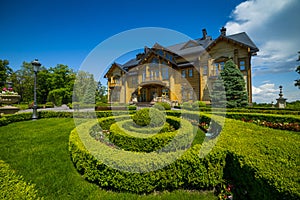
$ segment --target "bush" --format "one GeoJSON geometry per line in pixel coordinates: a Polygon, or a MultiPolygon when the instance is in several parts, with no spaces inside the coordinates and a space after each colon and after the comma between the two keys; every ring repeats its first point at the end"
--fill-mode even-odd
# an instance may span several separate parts
{"type": "Polygon", "coordinates": [[[126,109],[131,110],[136,110],[138,108],[134,105],[130,105],[126,107],[128,108],[126,109]]]}
{"type": "Polygon", "coordinates": [[[146,134],[124,130],[119,122],[111,125],[110,129],[109,140],[117,146],[125,150],[129,151],[146,152],[150,152],[158,150],[163,151],[174,151],[180,149],[184,149],[190,146],[192,142],[195,135],[193,127],[187,120],[171,117],[167,117],[167,121],[175,126],[178,130],[172,132],[168,132],[157,134],[146,134]],[[177,127],[181,125],[181,127],[177,127]]]}
{"type": "Polygon", "coordinates": [[[225,127],[218,141],[218,145],[227,151],[225,171],[225,178],[233,181],[235,185],[235,198],[240,199],[300,199],[299,171],[298,164],[300,161],[300,153],[299,149],[300,143],[300,135],[289,131],[276,130],[258,126],[256,125],[230,119],[226,119],[225,127]]]}
{"type": "Polygon", "coordinates": [[[157,109],[153,108],[144,108],[140,110],[136,112],[136,113],[132,118],[135,123],[140,126],[145,126],[156,127],[161,126],[164,124],[165,120],[165,114],[161,111],[157,109]]]}
{"type": "Polygon", "coordinates": [[[25,182],[22,176],[17,175],[10,167],[9,165],[4,162],[4,161],[0,160],[0,192],[0,199],[43,199],[39,197],[38,197],[37,193],[38,193],[33,184],[25,182]]]}
{"type": "Polygon", "coordinates": [[[197,108],[198,109],[200,107],[206,107],[206,104],[204,102],[200,101],[195,101],[192,105],[193,108],[197,108]]]}
{"type": "Polygon", "coordinates": [[[222,152],[214,151],[204,158],[200,158],[198,154],[201,147],[199,144],[184,152],[180,150],[176,152],[172,152],[166,153],[162,152],[159,154],[156,152],[149,153],[131,152],[119,150],[105,145],[93,139],[89,134],[89,130],[83,129],[79,137],[78,128],[72,131],[70,137],[69,148],[72,160],[76,168],[87,180],[97,184],[103,188],[136,193],[149,193],[155,191],[172,190],[181,188],[196,189],[209,189],[222,182],[223,170],[225,163],[225,154],[222,152]],[[95,154],[93,155],[86,149],[81,141],[82,136],[89,144],[98,149],[94,149],[95,154]],[[165,166],[165,163],[171,158],[178,158],[178,159],[165,166]],[[101,152],[101,159],[97,160],[95,156],[97,152],[101,152]],[[114,154],[114,161],[109,161],[114,154]],[[114,167],[107,165],[107,162],[109,162],[114,167]],[[158,170],[151,170],[154,166],[158,170]],[[133,173],[135,172],[142,172],[140,173],[133,173]]]}
{"type": "Polygon", "coordinates": [[[53,104],[57,106],[61,106],[62,104],[66,104],[72,101],[72,95],[70,91],[68,89],[64,88],[59,88],[61,89],[55,89],[49,92],[47,99],[53,103],[53,104]]]}
{"type": "Polygon", "coordinates": [[[54,106],[55,105],[51,102],[46,102],[45,107],[48,108],[53,108],[54,106]]]}
{"type": "Polygon", "coordinates": [[[165,102],[158,102],[154,104],[153,108],[155,108],[159,110],[171,110],[171,105],[169,103],[165,102]]]}
{"type": "Polygon", "coordinates": [[[192,108],[192,104],[189,102],[184,102],[181,107],[184,109],[191,109],[192,108]]]}
{"type": "Polygon", "coordinates": [[[163,126],[159,127],[155,127],[150,129],[147,127],[142,127],[138,126],[131,120],[125,120],[127,121],[118,122],[119,127],[120,127],[125,130],[123,131],[128,131],[137,133],[146,134],[153,134],[167,132],[174,131],[175,129],[167,122],[165,122],[163,126]]]}

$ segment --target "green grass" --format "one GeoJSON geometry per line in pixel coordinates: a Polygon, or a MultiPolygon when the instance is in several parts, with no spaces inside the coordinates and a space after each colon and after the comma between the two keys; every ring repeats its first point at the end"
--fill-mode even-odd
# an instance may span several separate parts
{"type": "Polygon", "coordinates": [[[41,119],[36,121],[29,121],[14,123],[7,126],[0,127],[0,159],[9,164],[11,168],[15,170],[18,175],[22,175],[25,181],[31,183],[35,184],[35,188],[38,192],[38,195],[47,199],[201,199],[205,200],[218,199],[211,191],[207,192],[176,190],[178,191],[156,193],[148,195],[141,195],[108,191],[103,190],[95,185],[84,180],[76,170],[71,162],[68,150],[68,144],[70,131],[74,128],[73,119],[41,119]]]}

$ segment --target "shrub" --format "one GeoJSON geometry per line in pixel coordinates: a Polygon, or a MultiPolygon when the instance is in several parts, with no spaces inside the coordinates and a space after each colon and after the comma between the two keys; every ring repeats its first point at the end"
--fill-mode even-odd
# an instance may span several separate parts
{"type": "Polygon", "coordinates": [[[192,104],[189,102],[185,102],[181,104],[183,105],[181,107],[184,109],[191,109],[192,108],[192,104]]]}
{"type": "Polygon", "coordinates": [[[48,108],[53,108],[54,106],[55,105],[51,102],[46,102],[45,107],[48,108]]]}
{"type": "Polygon", "coordinates": [[[165,102],[158,102],[154,104],[153,108],[155,108],[159,110],[171,110],[171,105],[169,103],[165,102]]]}
{"type": "Polygon", "coordinates": [[[83,129],[79,136],[78,129],[74,129],[71,133],[70,137],[69,148],[74,165],[77,169],[87,180],[97,184],[103,188],[136,193],[149,193],[154,191],[171,190],[182,188],[197,189],[208,189],[214,187],[222,181],[224,161],[226,160],[224,152],[214,151],[204,158],[200,158],[198,154],[201,147],[200,145],[196,145],[190,149],[184,152],[180,150],[176,152],[160,153],[154,152],[150,153],[130,152],[115,149],[98,142],[88,135],[89,130],[83,129]],[[81,141],[83,136],[89,144],[96,148],[94,152],[104,152],[108,154],[101,154],[102,159],[98,160],[86,149],[81,141]],[[165,167],[166,161],[174,156],[179,158],[165,167]],[[117,155],[113,161],[109,161],[113,155],[117,155]],[[160,166],[165,166],[155,170],[150,169],[160,166]],[[117,168],[107,165],[108,162],[117,168]],[[143,173],[134,173],[129,171],[141,172],[143,173]],[[182,156],[177,156],[182,153],[182,156]],[[123,170],[117,170],[121,168],[123,170]]]}
{"type": "Polygon", "coordinates": [[[144,108],[140,110],[136,112],[136,113],[132,118],[135,123],[140,126],[145,126],[156,127],[161,126],[164,124],[165,120],[165,114],[157,109],[153,108],[144,108]]]}
{"type": "Polygon", "coordinates": [[[136,110],[138,108],[134,105],[130,105],[126,107],[128,108],[126,109],[131,110],[136,110]]]}
{"type": "Polygon", "coordinates": [[[195,101],[192,105],[193,108],[206,107],[206,104],[204,102],[200,101],[195,101]]]}
{"type": "Polygon", "coordinates": [[[9,165],[4,162],[4,161],[0,160],[0,192],[0,199],[43,199],[39,197],[38,198],[37,191],[34,184],[29,183],[25,182],[23,177],[19,175],[18,175],[11,169],[9,165]]]}
{"type": "Polygon", "coordinates": [[[174,124],[177,129],[179,129],[175,131],[158,134],[153,134],[149,136],[149,134],[144,134],[136,132],[127,131],[121,128],[120,123],[116,123],[111,125],[110,129],[109,140],[117,146],[125,150],[129,151],[146,152],[150,152],[158,150],[167,151],[172,151],[180,149],[184,149],[190,146],[192,142],[195,135],[193,131],[194,131],[193,126],[186,120],[173,117],[167,117],[167,120],[170,124],[174,124]],[[181,124],[181,127],[176,127],[177,124],[181,124]]]}
{"type": "Polygon", "coordinates": [[[165,122],[163,126],[158,127],[154,127],[150,129],[147,127],[142,127],[138,126],[131,120],[125,120],[127,121],[118,122],[119,127],[120,127],[125,130],[123,131],[128,131],[145,134],[153,134],[167,132],[176,130],[167,122],[165,122]]]}
{"type": "Polygon", "coordinates": [[[72,96],[71,92],[67,89],[65,88],[61,88],[59,89],[55,89],[49,92],[47,99],[53,103],[53,104],[57,106],[61,106],[62,104],[66,104],[70,102],[71,102],[72,96]]]}

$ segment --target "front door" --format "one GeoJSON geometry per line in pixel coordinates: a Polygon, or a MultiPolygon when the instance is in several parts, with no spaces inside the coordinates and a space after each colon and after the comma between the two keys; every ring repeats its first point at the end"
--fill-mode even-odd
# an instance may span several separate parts
{"type": "Polygon", "coordinates": [[[140,98],[140,102],[145,102],[146,100],[147,95],[146,94],[146,88],[142,88],[141,91],[140,98]]]}
{"type": "Polygon", "coordinates": [[[151,101],[156,97],[158,96],[157,89],[158,88],[151,88],[150,91],[150,97],[149,101],[151,101]]]}

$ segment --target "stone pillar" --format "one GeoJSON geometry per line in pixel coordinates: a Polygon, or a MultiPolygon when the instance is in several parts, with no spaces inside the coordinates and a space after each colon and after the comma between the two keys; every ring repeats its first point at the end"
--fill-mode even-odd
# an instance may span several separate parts
{"type": "Polygon", "coordinates": [[[280,86],[279,87],[280,91],[279,96],[279,98],[275,100],[277,100],[276,107],[279,108],[285,108],[286,106],[286,100],[288,99],[283,98],[282,88],[284,87],[280,86]]]}

